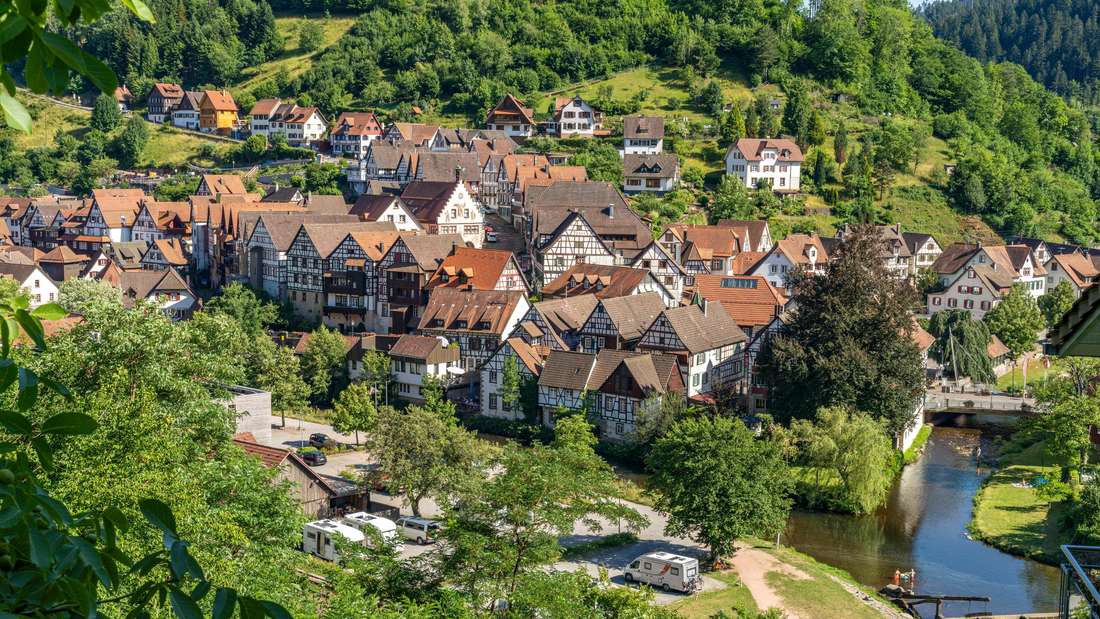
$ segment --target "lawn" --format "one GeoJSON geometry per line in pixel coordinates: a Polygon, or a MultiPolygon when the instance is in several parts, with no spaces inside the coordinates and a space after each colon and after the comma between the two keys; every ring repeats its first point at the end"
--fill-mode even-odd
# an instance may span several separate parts
{"type": "MultiPolygon", "coordinates": [[[[28,107],[34,120],[32,132],[28,134],[16,133],[16,143],[24,148],[54,147],[58,132],[81,138],[88,129],[90,112],[51,103],[43,99],[21,96],[20,100],[28,107]]],[[[153,167],[182,165],[195,156],[203,144],[214,144],[218,150],[224,150],[229,146],[224,142],[188,134],[169,127],[149,125],[149,139],[141,165],[153,167]]],[[[116,129],[111,135],[115,135],[122,129],[116,129]]]]}
{"type": "MultiPolygon", "coordinates": [[[[782,600],[782,605],[788,616],[795,615],[803,619],[881,619],[882,615],[858,599],[852,592],[857,589],[863,594],[874,594],[867,589],[857,586],[846,573],[818,562],[807,556],[785,547],[775,550],[771,545],[757,541],[754,550],[766,552],[778,560],[780,569],[767,572],[766,579],[768,584],[782,600]],[[848,583],[848,589],[840,582],[848,583]]],[[[733,572],[707,574],[726,583],[725,589],[705,593],[671,604],[669,608],[686,618],[709,618],[721,610],[735,617],[734,608],[755,612],[758,607],[750,592],[733,572]]]]}
{"type": "MultiPolygon", "coordinates": [[[[786,610],[802,619],[881,619],[882,615],[866,604],[862,603],[837,580],[854,583],[849,575],[787,548],[768,550],[770,554],[809,576],[809,578],[800,578],[777,571],[770,572],[767,576],[768,583],[782,599],[786,610]]],[[[858,588],[864,593],[873,593],[863,588],[850,583],[852,588],[858,588]]]]}
{"type": "Polygon", "coordinates": [[[1006,552],[1051,563],[1058,562],[1060,544],[1069,543],[1071,534],[1061,527],[1067,507],[1061,503],[1051,503],[1039,496],[1038,491],[1027,483],[1040,475],[1048,479],[1059,479],[1060,471],[1056,458],[1048,452],[1043,441],[1019,451],[1005,451],[1001,460],[1003,468],[992,475],[975,497],[973,517],[969,527],[975,537],[1006,552]]]}
{"type": "MultiPolygon", "coordinates": [[[[1051,361],[1049,368],[1044,360],[1032,358],[1027,364],[1026,383],[1030,385],[1060,371],[1060,364],[1058,360],[1051,361]]],[[[1024,383],[1024,365],[1020,364],[1009,372],[998,378],[996,386],[1000,389],[1006,389],[1010,387],[1022,387],[1024,383]]]]}
{"type": "Polygon", "coordinates": [[[276,17],[276,26],[279,33],[283,35],[285,42],[285,50],[280,57],[257,66],[246,68],[242,73],[242,80],[234,86],[234,91],[247,91],[265,80],[273,78],[280,70],[284,69],[292,79],[308,69],[315,53],[306,53],[298,48],[298,33],[302,23],[309,21],[318,21],[322,23],[324,35],[322,49],[331,45],[340,39],[352,26],[357,19],[353,17],[276,17]]]}
{"type": "Polygon", "coordinates": [[[675,611],[681,616],[689,619],[696,618],[702,619],[710,617],[723,610],[727,615],[737,616],[732,610],[756,611],[758,608],[750,592],[741,582],[737,575],[732,572],[707,574],[707,576],[721,581],[727,585],[724,589],[692,596],[672,604],[668,607],[675,611]]]}

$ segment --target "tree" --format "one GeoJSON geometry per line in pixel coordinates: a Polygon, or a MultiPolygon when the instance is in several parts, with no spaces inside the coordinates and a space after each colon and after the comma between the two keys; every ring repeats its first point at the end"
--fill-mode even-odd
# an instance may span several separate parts
{"type": "Polygon", "coordinates": [[[1048,329],[1053,329],[1073,305],[1076,299],[1072,285],[1067,280],[1063,279],[1054,287],[1038,298],[1038,303],[1048,329]]]}
{"type": "Polygon", "coordinates": [[[1100,403],[1093,392],[1094,386],[1100,377],[1100,361],[1087,358],[1063,358],[1064,374],[1047,379],[1035,386],[1034,393],[1039,406],[1039,414],[1024,422],[1024,431],[1031,433],[1039,432],[1046,436],[1046,449],[1057,458],[1062,467],[1062,482],[1071,481],[1071,470],[1087,464],[1092,445],[1090,439],[1091,427],[1100,425],[1100,403]]]}
{"type": "Polygon", "coordinates": [[[267,328],[278,321],[278,307],[274,304],[259,296],[250,288],[239,282],[235,282],[221,288],[220,294],[210,299],[205,306],[206,311],[214,313],[225,314],[235,319],[244,331],[253,337],[263,335],[267,328]]]}
{"type": "Polygon", "coordinates": [[[796,137],[797,142],[803,146],[807,145],[809,123],[812,112],[805,85],[800,80],[793,80],[787,88],[787,101],[783,111],[782,120],[782,130],[796,137]]]}
{"type": "Polygon", "coordinates": [[[320,49],[324,42],[324,31],[320,22],[316,20],[306,20],[301,25],[299,32],[299,49],[304,52],[311,53],[320,49]]]}
{"type": "Polygon", "coordinates": [[[97,97],[94,105],[91,117],[90,125],[92,129],[106,133],[115,129],[122,121],[122,115],[117,102],[111,94],[102,94],[97,97]]]}
{"type": "Polygon", "coordinates": [[[754,209],[749,193],[739,178],[731,175],[723,175],[710,206],[708,217],[712,224],[724,219],[744,219],[752,216],[754,209]]]}
{"type": "Polygon", "coordinates": [[[515,356],[511,355],[507,355],[504,361],[501,379],[501,401],[505,406],[505,410],[510,410],[520,403],[522,383],[523,382],[515,356]]]}
{"type": "Polygon", "coordinates": [[[623,173],[622,161],[615,146],[605,142],[593,140],[589,140],[579,152],[575,154],[571,160],[571,164],[585,167],[590,180],[610,182],[616,184],[621,184],[623,173]]]}
{"type": "Polygon", "coordinates": [[[343,386],[346,380],[346,356],[347,350],[344,338],[341,334],[324,326],[322,326],[310,334],[302,359],[302,368],[304,376],[316,401],[329,404],[335,395],[343,386]]]}
{"type": "Polygon", "coordinates": [[[848,149],[848,138],[846,126],[842,119],[839,123],[834,136],[834,157],[837,163],[842,165],[847,161],[848,149]]]}
{"type": "Polygon", "coordinates": [[[928,331],[936,339],[929,351],[929,355],[957,379],[966,376],[976,383],[992,384],[996,379],[992,362],[988,352],[991,335],[986,323],[974,320],[969,311],[961,309],[954,309],[934,313],[931,318],[928,331]]]}
{"type": "Polygon", "coordinates": [[[359,445],[359,431],[368,432],[374,428],[377,420],[377,403],[374,391],[369,384],[362,382],[353,382],[340,393],[335,403],[332,424],[334,430],[346,434],[354,431],[356,445],[359,445]]]}
{"type": "Polygon", "coordinates": [[[702,109],[711,116],[718,117],[722,114],[725,101],[720,85],[714,80],[708,80],[706,84],[699,92],[697,102],[701,109],[702,109]]]}
{"type": "Polygon", "coordinates": [[[729,112],[725,114],[721,127],[721,137],[722,143],[730,144],[747,135],[744,115],[739,104],[734,104],[729,112]]]}
{"type": "Polygon", "coordinates": [[[657,491],[656,509],[669,517],[665,532],[670,535],[686,535],[707,546],[716,561],[731,553],[738,538],[757,535],[770,535],[785,528],[790,508],[791,477],[777,445],[767,440],[757,440],[740,420],[723,417],[695,417],[676,422],[665,435],[654,443],[647,462],[651,471],[650,486],[657,491]]]}
{"type": "Polygon", "coordinates": [[[842,406],[863,411],[884,422],[890,434],[902,433],[912,422],[914,406],[924,389],[924,368],[918,349],[908,336],[914,328],[910,310],[916,299],[911,285],[888,274],[881,258],[881,239],[872,226],[857,226],[836,249],[830,252],[823,274],[798,270],[788,279],[796,309],[762,351],[757,361],[761,374],[771,386],[772,411],[779,419],[812,418],[821,407],[842,406]]]}
{"type": "MultiPolygon", "coordinates": [[[[559,419],[555,429],[555,438],[551,446],[536,443],[529,447],[506,444],[494,466],[494,474],[460,495],[460,507],[451,511],[453,525],[444,533],[455,550],[446,565],[449,573],[458,574],[459,584],[475,600],[508,599],[514,594],[523,576],[555,561],[561,556],[560,538],[572,534],[577,524],[585,524],[594,532],[608,522],[619,522],[634,532],[646,523],[646,519],[633,509],[616,500],[618,493],[617,479],[611,467],[594,452],[595,438],[589,423],[580,415],[559,419]]],[[[474,607],[488,607],[485,602],[474,607]]]]}
{"type": "Polygon", "coordinates": [[[270,392],[272,408],[281,415],[284,427],[286,412],[298,413],[308,408],[310,388],[303,378],[299,359],[290,348],[278,345],[265,335],[259,335],[254,340],[255,346],[251,372],[255,386],[270,392]]]}
{"type": "Polygon", "coordinates": [[[790,427],[799,451],[798,463],[814,469],[818,492],[826,496],[829,502],[843,510],[858,513],[871,513],[886,500],[894,479],[896,453],[892,441],[881,424],[865,413],[851,412],[839,406],[818,410],[815,421],[795,420],[790,427]],[[839,484],[831,483],[838,478],[839,484]]]}
{"type": "Polygon", "coordinates": [[[811,115],[807,131],[806,143],[811,146],[819,146],[825,142],[826,138],[826,128],[824,119],[818,110],[814,109],[811,115]]]}
{"type": "Polygon", "coordinates": [[[455,420],[418,406],[413,406],[401,412],[389,407],[379,409],[375,430],[367,438],[366,445],[369,451],[378,458],[381,470],[387,477],[386,483],[391,492],[403,494],[410,505],[414,515],[420,516],[420,502],[428,497],[444,498],[460,488],[477,472],[487,455],[486,449],[475,436],[457,425],[455,420]]]}
{"type": "Polygon", "coordinates": [[[102,303],[112,307],[122,307],[122,297],[121,290],[103,281],[80,278],[74,278],[63,282],[59,288],[59,298],[58,303],[67,311],[71,313],[83,314],[89,306],[102,303]]]}
{"type": "Polygon", "coordinates": [[[1044,319],[1037,302],[1022,284],[1014,284],[1008,294],[989,312],[984,316],[984,320],[993,334],[997,335],[1009,350],[1014,361],[1019,359],[1022,355],[1034,349],[1039,331],[1044,328],[1044,319]]]}
{"type": "Polygon", "coordinates": [[[122,168],[133,168],[139,164],[149,140],[149,132],[145,120],[139,115],[133,114],[127,122],[123,131],[113,142],[112,150],[122,168]]]}

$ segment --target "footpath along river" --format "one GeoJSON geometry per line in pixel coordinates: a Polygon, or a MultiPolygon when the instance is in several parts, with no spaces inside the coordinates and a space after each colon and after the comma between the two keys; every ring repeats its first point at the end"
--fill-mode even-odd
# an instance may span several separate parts
{"type": "MultiPolygon", "coordinates": [[[[783,542],[829,565],[846,570],[860,583],[877,589],[889,582],[895,570],[916,569],[918,593],[933,594],[990,596],[990,604],[958,602],[944,604],[943,611],[946,617],[959,617],[971,612],[990,611],[996,614],[1057,611],[1059,573],[1056,568],[1004,553],[968,537],[966,528],[971,516],[973,498],[990,470],[977,467],[975,453],[982,441],[979,431],[935,427],[920,460],[903,471],[886,505],[873,515],[859,516],[804,512],[793,512],[783,542]]],[[[921,613],[932,618],[935,606],[925,605],[921,613]]]]}

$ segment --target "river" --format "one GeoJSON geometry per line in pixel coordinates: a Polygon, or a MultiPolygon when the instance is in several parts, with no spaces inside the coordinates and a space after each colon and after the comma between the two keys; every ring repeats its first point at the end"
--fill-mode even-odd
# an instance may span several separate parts
{"type": "MultiPolygon", "coordinates": [[[[917,593],[989,596],[992,603],[945,603],[943,610],[945,617],[962,616],[969,612],[991,611],[996,614],[1056,611],[1060,572],[1053,567],[1003,553],[967,536],[966,528],[971,516],[972,500],[988,471],[978,469],[974,455],[982,436],[975,430],[935,428],[918,463],[906,467],[893,489],[886,505],[874,514],[860,517],[808,512],[793,512],[783,542],[823,562],[848,571],[858,582],[877,589],[891,581],[895,569],[917,571],[917,593]]],[[[922,614],[933,617],[934,605],[923,605],[922,614]]]]}

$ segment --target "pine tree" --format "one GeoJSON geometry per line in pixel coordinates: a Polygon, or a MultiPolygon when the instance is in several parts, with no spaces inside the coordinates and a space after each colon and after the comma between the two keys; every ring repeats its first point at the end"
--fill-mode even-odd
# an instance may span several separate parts
{"type": "Polygon", "coordinates": [[[845,123],[842,119],[837,128],[834,138],[834,158],[839,165],[844,165],[848,158],[848,137],[845,123]]]}
{"type": "Polygon", "coordinates": [[[116,128],[122,121],[122,115],[117,102],[112,95],[102,94],[96,100],[91,117],[91,127],[102,132],[109,132],[116,128]]]}

